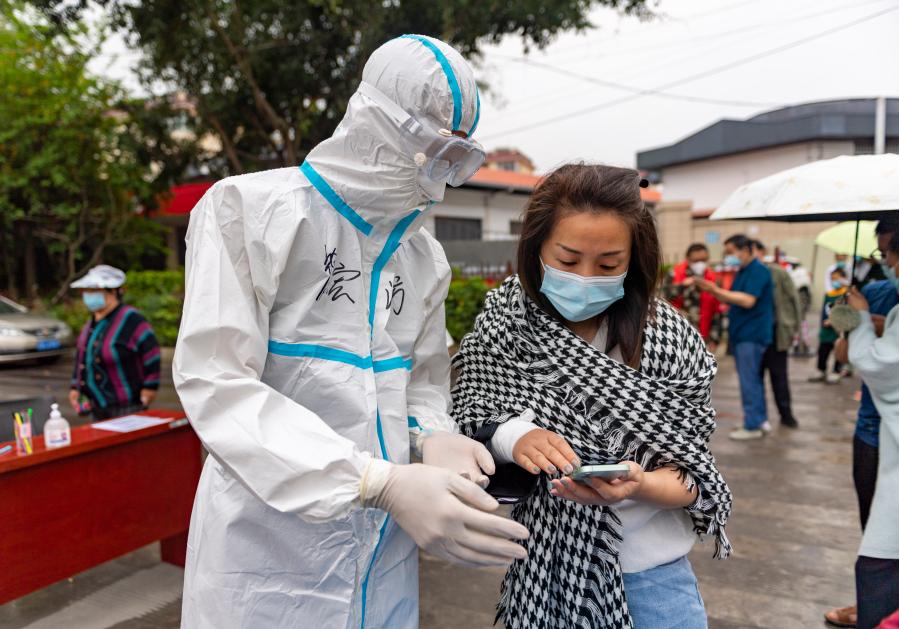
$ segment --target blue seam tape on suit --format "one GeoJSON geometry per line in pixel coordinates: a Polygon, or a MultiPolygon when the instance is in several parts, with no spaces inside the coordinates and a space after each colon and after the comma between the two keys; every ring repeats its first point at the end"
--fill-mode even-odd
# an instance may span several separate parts
{"type": "Polygon", "coordinates": [[[377,554],[384,538],[384,533],[391,518],[387,515],[379,531],[378,535],[379,537],[372,555],[372,559],[362,584],[362,599],[361,603],[362,611],[361,615],[362,619],[360,629],[364,629],[365,625],[365,616],[367,601],[368,584],[377,554]]]}
{"type": "MultiPolygon", "coordinates": [[[[314,344],[290,343],[269,340],[268,347],[270,354],[293,357],[308,357],[345,363],[361,369],[371,369],[376,373],[399,369],[411,370],[413,361],[400,356],[376,360],[371,355],[363,356],[344,350],[314,344]]],[[[398,222],[391,231],[372,268],[369,301],[369,326],[373,337],[373,326],[381,271],[399,247],[402,236],[421,211],[415,210],[398,222]]],[[[374,227],[344,201],[307,161],[299,167],[313,186],[334,209],[366,236],[370,236],[374,227]]],[[[379,531],[376,545],[362,585],[362,629],[364,629],[367,602],[368,584],[390,518],[387,515],[379,531]]],[[[461,92],[447,60],[429,41],[425,45],[432,48],[447,75],[454,98],[454,126],[456,115],[461,121],[461,92]]],[[[389,461],[379,410],[376,419],[376,428],[382,458],[389,461]]]]}
{"type": "Polygon", "coordinates": [[[398,369],[404,369],[411,372],[412,366],[412,358],[407,359],[399,356],[387,359],[373,361],[373,370],[377,373],[398,369]]]}
{"type": "Polygon", "coordinates": [[[373,334],[373,328],[380,277],[382,271],[399,246],[401,238],[410,225],[421,212],[420,210],[415,210],[399,221],[391,231],[381,251],[374,262],[371,274],[370,284],[369,305],[369,325],[372,336],[373,334]]]}
{"type": "Polygon", "coordinates": [[[371,234],[373,226],[360,215],[339,196],[327,182],[319,174],[310,163],[304,161],[300,169],[310,182],[322,196],[334,209],[351,223],[355,227],[360,231],[367,236],[371,234]]]}
{"type": "Polygon", "coordinates": [[[371,369],[377,373],[398,369],[405,369],[411,371],[413,362],[411,358],[406,358],[399,356],[383,359],[373,360],[372,356],[363,356],[347,351],[320,345],[297,343],[288,343],[270,340],[268,345],[269,352],[276,355],[290,357],[307,357],[344,363],[362,369],[371,369]]]}
{"type": "Polygon", "coordinates": [[[446,75],[453,101],[454,108],[453,117],[453,131],[459,131],[462,119],[462,97],[461,90],[454,72],[448,59],[438,47],[429,40],[419,35],[403,35],[402,37],[418,41],[432,52],[446,75]]]}
{"type": "Polygon", "coordinates": [[[480,102],[479,91],[476,86],[476,112],[474,120],[468,134],[471,138],[474,134],[479,122],[480,110],[480,102]]]}
{"type": "Polygon", "coordinates": [[[298,343],[287,343],[269,340],[269,351],[277,355],[293,357],[309,357],[345,363],[363,369],[370,369],[373,365],[372,356],[361,356],[347,351],[319,345],[298,343]]]}
{"type": "Polygon", "coordinates": [[[377,413],[377,433],[379,444],[381,450],[382,458],[387,461],[390,461],[389,455],[387,450],[379,411],[377,413]]]}

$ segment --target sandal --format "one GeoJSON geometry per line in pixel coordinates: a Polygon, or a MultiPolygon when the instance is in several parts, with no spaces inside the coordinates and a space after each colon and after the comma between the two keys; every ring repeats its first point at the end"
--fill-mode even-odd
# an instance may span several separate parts
{"type": "Polygon", "coordinates": [[[833,626],[844,628],[855,628],[857,623],[857,607],[854,605],[845,607],[832,609],[823,616],[827,623],[833,626]]]}

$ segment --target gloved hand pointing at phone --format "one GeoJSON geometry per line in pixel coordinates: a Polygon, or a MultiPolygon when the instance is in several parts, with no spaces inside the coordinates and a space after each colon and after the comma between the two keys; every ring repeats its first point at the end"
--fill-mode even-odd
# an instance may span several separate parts
{"type": "Polygon", "coordinates": [[[363,475],[360,495],[365,506],[378,508],[388,512],[422,549],[438,557],[457,563],[470,566],[502,566],[510,564],[514,559],[523,559],[527,554],[524,548],[509,539],[525,540],[530,534],[525,527],[511,520],[489,513],[498,509],[499,503],[471,481],[451,471],[428,465],[416,464],[398,465],[379,459],[373,459],[363,475]]]}
{"type": "Polygon", "coordinates": [[[486,487],[489,481],[488,476],[494,474],[496,470],[495,463],[488,449],[481,443],[460,434],[441,431],[423,432],[418,438],[417,444],[422,456],[422,460],[425,464],[440,467],[457,473],[475,483],[482,488],[486,487]]]}

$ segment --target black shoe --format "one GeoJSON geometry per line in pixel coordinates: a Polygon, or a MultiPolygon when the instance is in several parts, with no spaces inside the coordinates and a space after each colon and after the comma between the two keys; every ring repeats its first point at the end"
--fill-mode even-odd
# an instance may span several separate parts
{"type": "Polygon", "coordinates": [[[791,416],[792,417],[782,418],[780,424],[787,428],[795,429],[799,427],[799,423],[795,418],[791,416]]]}

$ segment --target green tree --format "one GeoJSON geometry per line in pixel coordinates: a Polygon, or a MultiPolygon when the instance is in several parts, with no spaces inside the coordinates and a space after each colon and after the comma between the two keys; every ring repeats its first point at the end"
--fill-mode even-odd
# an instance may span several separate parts
{"type": "MultiPolygon", "coordinates": [[[[543,47],[560,31],[590,28],[588,13],[595,6],[613,7],[627,14],[648,15],[647,0],[430,0],[311,0],[290,3],[282,0],[101,0],[134,47],[146,54],[139,70],[146,86],[163,84],[187,92],[196,104],[202,129],[218,137],[231,174],[271,167],[298,164],[311,148],[333,132],[359,79],[364,62],[377,45],[403,33],[420,33],[441,37],[472,57],[477,57],[483,44],[498,41],[507,35],[519,35],[527,45],[543,47]]],[[[63,25],[76,17],[88,1],[40,0],[36,3],[63,25]]]]}
{"type": "Polygon", "coordinates": [[[63,28],[54,27],[21,4],[0,4],[0,121],[0,225],[3,272],[9,292],[36,299],[39,283],[54,290],[53,302],[62,297],[72,279],[100,261],[110,246],[117,246],[131,252],[162,246],[158,228],[142,216],[142,210],[154,203],[156,195],[169,186],[173,163],[183,170],[184,159],[164,128],[165,106],[126,99],[117,85],[91,76],[86,69],[92,50],[85,45],[92,35],[78,23],[70,22],[63,28]]]}

